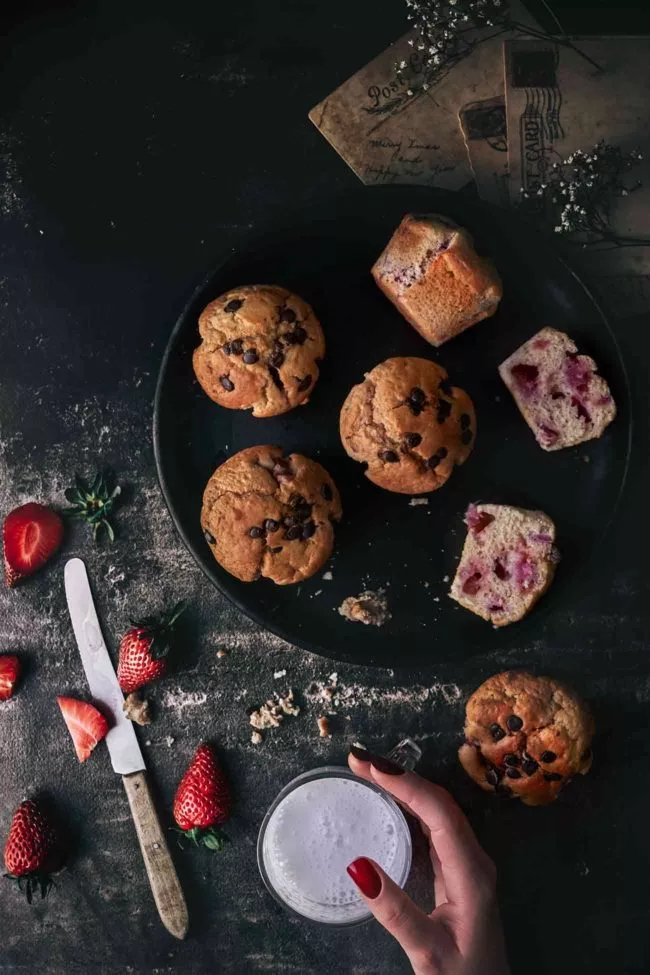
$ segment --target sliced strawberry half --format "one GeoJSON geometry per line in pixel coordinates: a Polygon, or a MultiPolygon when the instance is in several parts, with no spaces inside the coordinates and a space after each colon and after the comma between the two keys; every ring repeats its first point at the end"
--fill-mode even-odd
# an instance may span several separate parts
{"type": "Polygon", "coordinates": [[[14,691],[14,687],[19,677],[21,668],[20,661],[18,657],[14,655],[5,654],[0,656],[0,701],[5,701],[12,697],[14,691]]]}
{"type": "Polygon", "coordinates": [[[68,697],[58,696],[57,701],[64,719],[73,741],[78,759],[82,762],[87,760],[95,747],[106,735],[109,729],[108,721],[100,711],[89,703],[68,697]]]}
{"type": "Polygon", "coordinates": [[[6,581],[10,588],[38,570],[52,557],[61,545],[64,531],[62,519],[54,510],[32,501],[13,510],[5,519],[3,527],[4,561],[6,581]]]}

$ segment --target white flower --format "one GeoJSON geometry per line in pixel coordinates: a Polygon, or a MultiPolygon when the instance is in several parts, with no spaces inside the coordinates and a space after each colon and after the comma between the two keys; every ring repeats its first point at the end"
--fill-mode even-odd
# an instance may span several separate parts
{"type": "Polygon", "coordinates": [[[628,195],[628,191],[626,189],[622,189],[621,194],[622,196],[626,196],[628,195]]]}
{"type": "Polygon", "coordinates": [[[430,86],[428,83],[424,83],[423,86],[422,86],[425,91],[429,90],[430,86]]]}
{"type": "Polygon", "coordinates": [[[442,59],[440,55],[436,54],[433,58],[433,62],[435,65],[439,65],[442,63],[442,59]]]}
{"type": "Polygon", "coordinates": [[[412,89],[407,89],[407,92],[406,92],[408,96],[413,96],[414,93],[412,89]]]}
{"type": "Polygon", "coordinates": [[[408,63],[404,60],[401,60],[399,64],[399,68],[402,69],[406,68],[407,64],[408,63]]]}
{"type": "Polygon", "coordinates": [[[414,41],[413,39],[409,39],[408,42],[409,46],[413,46],[414,45],[414,41]]]}
{"type": "Polygon", "coordinates": [[[562,226],[557,225],[554,227],[554,231],[557,233],[562,233],[563,231],[563,230],[562,226]]]}

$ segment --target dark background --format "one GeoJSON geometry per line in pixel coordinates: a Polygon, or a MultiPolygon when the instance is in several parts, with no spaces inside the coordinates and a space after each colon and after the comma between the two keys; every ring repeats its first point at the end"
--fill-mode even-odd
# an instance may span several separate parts
{"type": "MultiPolygon", "coordinates": [[[[211,589],[175,536],[157,488],[149,430],[157,366],[174,319],[217,253],[321,191],[353,186],[356,179],[307,120],[307,110],[403,32],[403,5],[372,0],[214,3],[97,1],[86,3],[9,3],[2,16],[0,108],[0,505],[3,513],[30,497],[59,505],[72,473],[111,463],[127,490],[115,547],[96,552],[81,525],[70,529],[65,552],[23,588],[0,593],[0,650],[21,652],[27,669],[19,694],[0,710],[0,827],[5,834],[12,811],[25,794],[46,793],[60,809],[74,843],[71,863],[48,902],[28,908],[8,882],[0,884],[1,972],[291,972],[398,973],[410,970],[398,946],[376,925],[336,932],[288,918],[264,892],[256,870],[254,846],[262,814],[282,784],[304,769],[344,760],[347,742],[358,737],[382,750],[408,732],[425,747],[424,771],[453,790],[500,869],[500,895],[514,973],[646,973],[648,753],[647,568],[647,318],[614,321],[632,379],[635,418],[633,467],[617,521],[573,613],[549,622],[534,641],[472,661],[405,672],[338,666],[339,681],[356,687],[361,706],[340,709],[332,741],[317,740],[311,680],[324,681],[334,668],[259,631],[211,589]],[[63,561],[74,553],[87,559],[111,646],[131,615],[184,595],[192,601],[173,674],[151,690],[157,720],[139,736],[165,811],[187,760],[202,736],[218,741],[238,798],[227,850],[218,857],[196,852],[176,857],[193,921],[187,942],[179,945],[161,927],[152,903],[122,788],[103,749],[79,767],[54,702],[54,694],[86,691],[61,591],[63,561]],[[496,804],[465,779],[454,758],[465,698],[489,673],[520,665],[567,679],[592,702],[599,729],[593,772],[546,810],[496,804]],[[276,686],[272,673],[284,669],[305,709],[256,749],[250,744],[246,708],[259,705],[276,686]]],[[[625,32],[650,29],[648,12],[587,4],[556,7],[567,30],[625,32]]],[[[420,854],[411,887],[424,904],[429,882],[420,854]]]]}

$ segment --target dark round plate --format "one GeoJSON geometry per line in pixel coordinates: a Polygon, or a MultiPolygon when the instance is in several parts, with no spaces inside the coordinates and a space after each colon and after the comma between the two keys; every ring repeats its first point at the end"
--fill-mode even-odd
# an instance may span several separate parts
{"type": "Polygon", "coordinates": [[[350,194],[328,199],[260,235],[226,259],[195,292],[174,328],[161,365],[154,410],[154,444],[159,477],[165,499],[180,535],[209,579],[250,617],[292,643],[333,659],[387,667],[424,666],[533,639],[550,614],[566,614],[588,564],[613,516],[626,473],[630,439],[627,380],[614,335],[591,295],[548,244],[512,215],[455,194],[417,187],[358,188],[350,194]],[[327,582],[320,573],[302,585],[279,587],[265,579],[249,585],[230,577],[214,560],[199,526],[202,491],[213,470],[230,455],[249,445],[272,443],[317,459],[330,471],[342,493],[344,513],[327,582]],[[377,363],[394,354],[434,358],[448,370],[452,382],[468,390],[476,406],[478,431],[473,455],[425,505],[411,506],[409,496],[387,493],[367,481],[360,466],[345,455],[338,436],[338,411],[350,387],[377,363]],[[312,304],[327,336],[327,355],[310,403],[276,419],[255,419],[248,413],[219,408],[204,394],[193,376],[191,352],[198,343],[197,320],[202,307],[227,289],[245,283],[279,283],[295,291],[312,304]],[[505,296],[497,314],[436,350],[419,337],[376,287],[368,271],[405,211],[442,212],[472,230],[479,249],[493,258],[503,278],[505,296]],[[497,631],[446,597],[465,535],[462,517],[469,502],[479,500],[508,503],[545,510],[556,522],[563,559],[552,587],[526,620],[497,631]],[[550,454],[540,449],[497,374],[497,364],[546,323],[568,331],[582,350],[594,356],[612,387],[620,413],[599,441],[550,454]],[[387,591],[392,617],[381,629],[349,623],[336,612],[344,597],[380,587],[387,591]]]}

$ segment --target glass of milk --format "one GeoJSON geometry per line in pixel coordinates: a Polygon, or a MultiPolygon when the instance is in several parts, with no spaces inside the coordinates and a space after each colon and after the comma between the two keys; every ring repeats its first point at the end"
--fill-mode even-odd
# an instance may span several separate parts
{"type": "Polygon", "coordinates": [[[333,925],[352,925],[368,919],[371,915],[346,871],[346,866],[359,856],[369,857],[376,861],[397,884],[404,887],[410,870],[412,850],[409,828],[399,807],[388,794],[373,784],[357,778],[345,767],[327,766],[298,776],[282,790],[268,811],[261,827],[257,846],[259,868],[267,888],[277,901],[295,913],[311,920],[333,925]]]}

